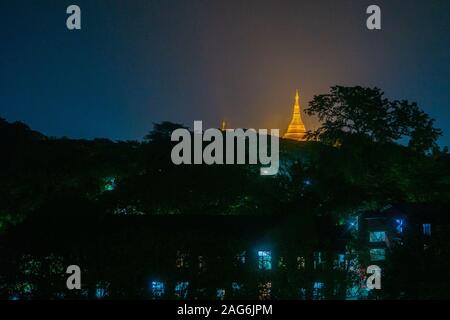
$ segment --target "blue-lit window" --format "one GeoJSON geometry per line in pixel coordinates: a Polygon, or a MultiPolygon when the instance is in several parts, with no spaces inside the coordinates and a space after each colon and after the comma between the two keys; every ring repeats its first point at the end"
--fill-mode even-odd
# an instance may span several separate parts
{"type": "Polygon", "coordinates": [[[272,268],[272,260],[271,251],[258,251],[258,268],[261,270],[271,270],[272,268]]]}
{"type": "Polygon", "coordinates": [[[183,299],[187,298],[189,282],[178,282],[175,287],[175,296],[181,299],[183,299]]]}
{"type": "Polygon", "coordinates": [[[324,283],[322,282],[314,282],[313,285],[313,295],[312,299],[315,300],[320,300],[324,298],[323,292],[324,290],[324,283]]]}
{"type": "Polygon", "coordinates": [[[102,282],[98,283],[97,283],[95,291],[95,297],[98,299],[102,299],[109,295],[109,290],[108,290],[110,286],[109,282],[100,281],[102,282]]]}
{"type": "Polygon", "coordinates": [[[423,234],[429,236],[431,236],[431,224],[423,224],[423,234]]]}
{"type": "Polygon", "coordinates": [[[372,261],[384,261],[385,259],[385,249],[377,248],[373,249],[370,249],[370,257],[372,261]]]}
{"type": "Polygon", "coordinates": [[[395,219],[395,227],[397,232],[399,233],[403,233],[405,223],[404,219],[395,219]]]}
{"type": "Polygon", "coordinates": [[[339,254],[338,253],[337,258],[335,261],[334,268],[337,269],[343,269],[345,266],[345,254],[339,254]]]}
{"type": "Polygon", "coordinates": [[[223,300],[225,297],[225,289],[217,289],[216,292],[216,298],[219,300],[223,300]]]}
{"type": "Polygon", "coordinates": [[[385,242],[386,238],[386,232],[382,231],[374,231],[369,233],[369,241],[372,242],[385,242]]]}
{"type": "Polygon", "coordinates": [[[103,287],[97,287],[95,293],[95,295],[97,299],[101,299],[105,297],[107,293],[105,288],[103,287]]]}
{"type": "Polygon", "coordinates": [[[152,281],[150,286],[151,292],[153,297],[158,298],[159,298],[163,296],[165,291],[164,283],[159,281],[152,281]]]}
{"type": "Polygon", "coordinates": [[[239,292],[242,288],[242,284],[237,282],[232,282],[232,289],[234,294],[235,292],[235,294],[239,292]]]}

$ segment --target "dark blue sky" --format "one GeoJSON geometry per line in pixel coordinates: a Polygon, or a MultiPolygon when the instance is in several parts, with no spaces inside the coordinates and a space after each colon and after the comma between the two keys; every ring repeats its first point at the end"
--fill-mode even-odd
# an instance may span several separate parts
{"type": "MultiPolygon", "coordinates": [[[[376,1],[312,1],[252,0],[248,1],[190,0],[179,1],[105,0],[38,1],[4,0],[0,2],[1,49],[0,54],[0,116],[10,121],[20,120],[47,135],[80,138],[106,137],[113,139],[140,139],[152,128],[152,123],[167,120],[192,125],[193,120],[203,120],[206,126],[219,126],[223,117],[233,127],[276,128],[285,129],[289,121],[295,88],[299,88],[303,107],[315,94],[326,93],[331,85],[380,86],[390,98],[414,100],[436,120],[436,125],[445,131],[440,145],[450,145],[450,1],[406,1],[402,0],[376,1]],[[365,10],[369,4],[378,4],[382,10],[382,31],[372,32],[365,28],[365,10]],[[66,7],[71,4],[80,5],[82,12],[82,31],[66,30],[66,7]]],[[[318,125],[314,119],[305,118],[306,127],[313,128],[318,125]]]]}

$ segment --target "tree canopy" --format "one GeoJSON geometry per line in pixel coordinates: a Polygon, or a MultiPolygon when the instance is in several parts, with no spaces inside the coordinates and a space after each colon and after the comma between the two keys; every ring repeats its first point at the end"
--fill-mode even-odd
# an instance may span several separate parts
{"type": "Polygon", "coordinates": [[[333,86],[328,94],[315,95],[305,112],[309,115],[317,116],[322,125],[316,130],[309,132],[308,137],[317,138],[324,142],[333,144],[342,141],[343,137],[349,134],[361,135],[367,137],[376,142],[395,142],[404,138],[408,139],[408,146],[419,152],[425,152],[437,147],[436,140],[442,135],[442,131],[434,127],[434,120],[414,103],[410,103],[406,100],[390,100],[384,97],[384,92],[377,88],[333,86]]]}

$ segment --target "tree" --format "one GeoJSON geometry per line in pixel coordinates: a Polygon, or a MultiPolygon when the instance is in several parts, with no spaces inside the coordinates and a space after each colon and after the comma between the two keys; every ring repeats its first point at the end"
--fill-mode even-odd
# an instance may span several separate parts
{"type": "Polygon", "coordinates": [[[153,130],[148,133],[144,138],[146,140],[152,142],[167,142],[171,140],[171,135],[173,131],[180,128],[185,128],[186,130],[186,127],[181,124],[174,123],[166,121],[159,123],[154,123],[154,126],[153,130]]]}
{"type": "Polygon", "coordinates": [[[317,138],[326,143],[342,142],[343,138],[349,134],[364,136],[375,142],[395,142],[403,138],[409,138],[409,147],[420,152],[425,152],[437,147],[436,142],[442,131],[433,126],[434,120],[414,103],[410,103],[405,100],[400,101],[396,100],[391,101],[384,97],[384,93],[378,88],[351,87],[333,86],[328,94],[315,95],[305,112],[309,115],[316,115],[322,123],[321,127],[307,134],[310,139],[317,138]]]}

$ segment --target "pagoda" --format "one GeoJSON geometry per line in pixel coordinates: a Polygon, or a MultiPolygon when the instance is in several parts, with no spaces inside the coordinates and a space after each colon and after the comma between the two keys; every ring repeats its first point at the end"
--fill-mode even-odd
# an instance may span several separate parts
{"type": "Polygon", "coordinates": [[[298,89],[296,92],[295,101],[292,119],[288,127],[287,131],[283,136],[284,139],[288,139],[300,141],[306,141],[306,130],[303,122],[301,116],[301,111],[300,107],[298,89]]]}

